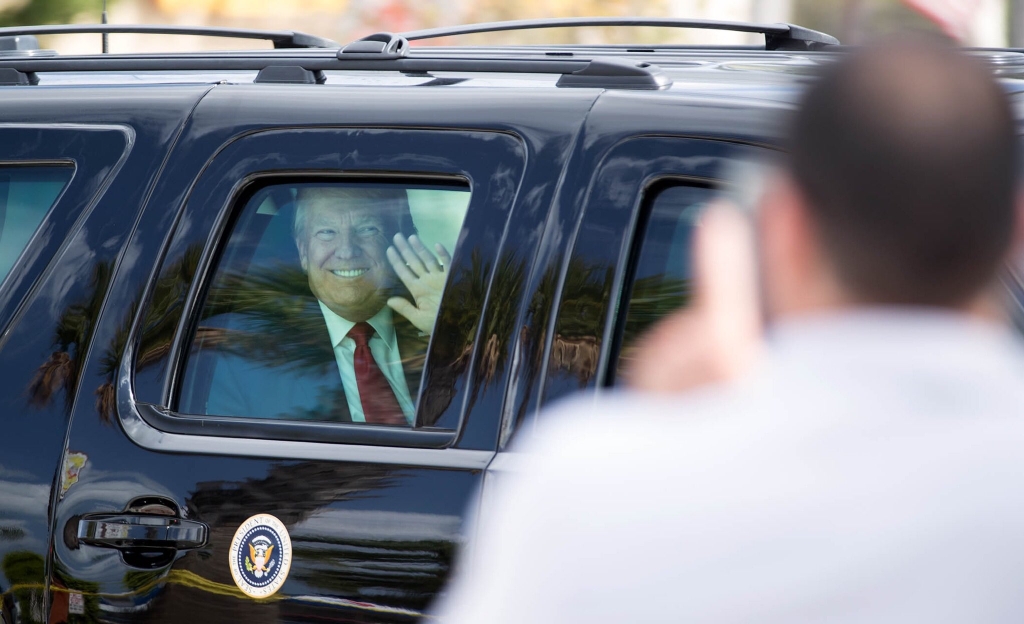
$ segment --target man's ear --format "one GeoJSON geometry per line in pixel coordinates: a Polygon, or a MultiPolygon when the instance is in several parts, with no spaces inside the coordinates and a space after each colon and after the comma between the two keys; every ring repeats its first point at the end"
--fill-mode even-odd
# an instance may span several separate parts
{"type": "Polygon", "coordinates": [[[774,316],[784,316],[802,311],[814,305],[825,270],[820,239],[805,195],[794,180],[786,174],[780,174],[771,181],[762,198],[758,216],[758,225],[763,284],[769,312],[774,316]]]}
{"type": "Polygon", "coordinates": [[[1008,262],[1015,266],[1024,266],[1024,187],[1018,191],[1016,198],[1013,234],[1008,262]]]}
{"type": "Polygon", "coordinates": [[[301,267],[304,273],[308,273],[308,257],[306,244],[302,241],[296,240],[297,249],[299,254],[300,262],[301,267]]]}

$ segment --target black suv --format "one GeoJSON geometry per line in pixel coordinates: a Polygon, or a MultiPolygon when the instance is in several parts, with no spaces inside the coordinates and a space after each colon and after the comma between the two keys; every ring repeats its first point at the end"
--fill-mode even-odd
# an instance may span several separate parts
{"type": "MultiPolygon", "coordinates": [[[[593,19],[494,24],[370,37],[344,46],[301,33],[101,25],[0,29],[0,371],[0,588],[3,622],[410,621],[422,614],[449,574],[454,551],[466,533],[466,509],[509,464],[506,444],[548,403],[568,393],[610,386],[637,333],[688,299],[688,243],[700,209],[722,184],[730,164],[764,155],[778,143],[779,113],[791,107],[812,69],[835,55],[835,38],[795,26],[656,20],[593,19]],[[764,34],[764,47],[602,46],[410,47],[409,41],[517,28],[590,25],[720,28],[764,34]],[[156,32],[268,39],[275,50],[200,54],[62,56],[35,47],[34,34],[156,32]]],[[[1024,56],[1003,51],[992,60],[1012,69],[1024,56]]]]}

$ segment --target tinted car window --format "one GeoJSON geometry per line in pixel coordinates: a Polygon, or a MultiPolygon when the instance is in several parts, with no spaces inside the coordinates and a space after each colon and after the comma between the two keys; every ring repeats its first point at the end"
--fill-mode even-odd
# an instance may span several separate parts
{"type": "Polygon", "coordinates": [[[7,276],[30,241],[46,215],[73,174],[73,167],[18,166],[14,167],[0,167],[0,283],[7,276]]]}
{"type": "Polygon", "coordinates": [[[691,245],[693,232],[701,210],[714,192],[710,188],[678,185],[662,189],[647,202],[632,254],[632,275],[625,288],[629,298],[625,299],[619,324],[621,344],[616,369],[625,366],[633,356],[635,342],[640,335],[658,320],[688,303],[691,291],[691,245]]]}
{"type": "Polygon", "coordinates": [[[448,257],[456,243],[469,202],[468,187],[314,182],[270,185],[252,194],[238,215],[212,277],[183,377],[179,411],[192,414],[409,426],[415,422],[415,406],[427,350],[447,272],[448,257]]]}

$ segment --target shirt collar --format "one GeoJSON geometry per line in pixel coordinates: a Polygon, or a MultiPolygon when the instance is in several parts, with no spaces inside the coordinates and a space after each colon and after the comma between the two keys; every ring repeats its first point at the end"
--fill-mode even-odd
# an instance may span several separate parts
{"type": "MultiPolygon", "coordinates": [[[[331,341],[332,347],[337,347],[347,335],[355,323],[340,316],[328,308],[322,301],[318,301],[320,308],[325,320],[331,341]]],[[[396,345],[396,336],[392,319],[392,309],[385,305],[381,310],[367,321],[373,328],[389,349],[394,349],[396,345]]]]}
{"type": "Polygon", "coordinates": [[[984,361],[1013,362],[1015,370],[1024,359],[1024,349],[1021,341],[1006,324],[935,309],[893,306],[889,307],[868,307],[822,314],[778,323],[768,330],[768,360],[775,364],[792,363],[808,367],[842,364],[859,366],[870,364],[877,369],[892,367],[913,367],[921,371],[938,367],[947,370],[970,368],[984,361]]]}

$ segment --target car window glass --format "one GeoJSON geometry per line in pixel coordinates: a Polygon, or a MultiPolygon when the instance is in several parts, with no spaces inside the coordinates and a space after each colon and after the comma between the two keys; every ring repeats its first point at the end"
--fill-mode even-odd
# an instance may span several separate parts
{"type": "Polygon", "coordinates": [[[73,168],[69,166],[18,166],[14,167],[0,167],[0,283],[8,275],[65,186],[72,176],[73,168]]]}
{"type": "Polygon", "coordinates": [[[620,348],[615,368],[622,369],[635,355],[635,343],[640,336],[657,321],[677,309],[687,305],[691,292],[691,242],[699,213],[714,191],[705,187],[679,185],[663,188],[647,201],[633,252],[632,274],[625,284],[627,296],[622,303],[619,325],[620,348]]]}
{"type": "Polygon", "coordinates": [[[428,346],[447,273],[447,256],[454,251],[469,202],[469,187],[456,185],[311,182],[268,185],[251,194],[236,218],[212,276],[183,374],[177,410],[187,414],[408,426],[414,423],[415,407],[428,346]]]}

